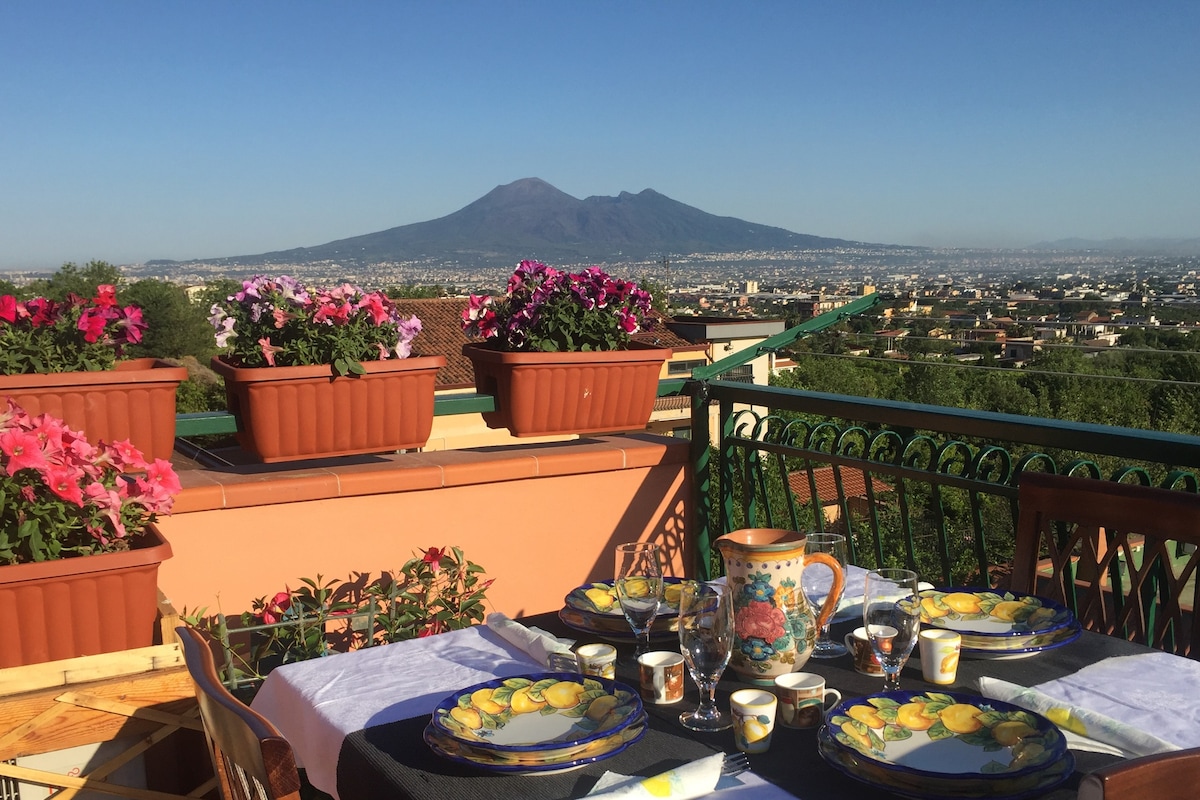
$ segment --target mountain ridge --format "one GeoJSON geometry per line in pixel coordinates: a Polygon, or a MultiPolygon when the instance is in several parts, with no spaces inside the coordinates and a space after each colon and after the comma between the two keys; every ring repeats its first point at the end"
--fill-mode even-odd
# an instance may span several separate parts
{"type": "Polygon", "coordinates": [[[616,197],[595,195],[579,200],[539,178],[525,178],[497,187],[457,211],[437,219],[400,226],[316,245],[250,255],[191,260],[186,262],[159,260],[147,264],[216,263],[247,265],[341,261],[365,264],[423,259],[470,260],[479,263],[508,263],[521,258],[566,261],[608,261],[618,258],[642,258],[696,252],[728,252],[752,250],[817,249],[858,246],[864,243],[800,233],[730,217],[716,216],[674,200],[648,187],[636,194],[622,190],[616,197]]]}

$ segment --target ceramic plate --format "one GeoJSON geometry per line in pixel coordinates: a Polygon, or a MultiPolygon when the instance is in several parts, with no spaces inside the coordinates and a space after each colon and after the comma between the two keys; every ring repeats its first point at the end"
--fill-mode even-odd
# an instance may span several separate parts
{"type": "MultiPolygon", "coordinates": [[[[624,616],[617,598],[614,581],[610,580],[586,584],[571,591],[564,599],[566,607],[585,613],[609,616],[624,620],[624,616]]],[[[664,594],[657,613],[660,618],[678,615],[680,592],[683,580],[678,578],[664,577],[664,594]]]]}
{"type": "Polygon", "coordinates": [[[484,745],[489,751],[530,752],[584,745],[606,737],[642,717],[644,710],[638,692],[621,683],[574,673],[537,673],[492,680],[466,688],[442,700],[432,713],[432,725],[440,734],[473,746],[484,745]]]}
{"type": "Polygon", "coordinates": [[[424,730],[424,740],[435,754],[455,762],[494,772],[528,775],[566,772],[618,754],[643,737],[647,724],[644,714],[640,720],[586,745],[573,755],[564,755],[553,751],[529,752],[496,752],[471,746],[442,734],[430,723],[424,730]]]}
{"type": "Polygon", "coordinates": [[[893,691],[843,701],[830,711],[826,721],[835,744],[876,765],[880,774],[889,773],[908,781],[915,777],[974,781],[1017,778],[1039,773],[1065,756],[1068,744],[1058,727],[1041,715],[1007,703],[967,694],[929,691],[925,693],[893,691]]]}
{"type": "MultiPolygon", "coordinates": [[[[559,618],[566,625],[574,630],[594,635],[600,638],[620,643],[634,642],[635,638],[632,630],[623,615],[617,617],[583,612],[565,606],[559,612],[559,618]]],[[[666,618],[657,617],[651,628],[650,637],[652,641],[678,640],[677,615],[666,618]]]]}
{"type": "Polygon", "coordinates": [[[976,649],[1000,649],[1011,650],[1034,646],[1031,640],[1070,626],[1075,622],[1073,614],[1065,607],[1051,600],[1030,595],[970,588],[956,589],[952,588],[921,591],[922,623],[959,632],[964,636],[964,647],[968,636],[976,649]]]}
{"type": "Polygon", "coordinates": [[[1069,626],[1046,634],[1042,634],[1019,642],[1009,642],[1009,648],[998,647],[994,642],[983,648],[968,646],[968,636],[963,636],[962,654],[970,657],[984,659],[1004,659],[1021,658],[1066,645],[1078,639],[1082,632],[1081,625],[1076,621],[1069,626]]]}
{"type": "Polygon", "coordinates": [[[1039,796],[1067,781],[1075,770],[1074,756],[1068,750],[1064,756],[1038,771],[1014,778],[995,776],[971,779],[951,778],[933,778],[923,775],[903,775],[884,769],[874,761],[856,752],[839,747],[827,727],[823,727],[817,732],[818,750],[823,759],[833,768],[855,780],[885,791],[917,800],[958,800],[962,798],[989,798],[993,800],[1020,800],[1039,796]]]}

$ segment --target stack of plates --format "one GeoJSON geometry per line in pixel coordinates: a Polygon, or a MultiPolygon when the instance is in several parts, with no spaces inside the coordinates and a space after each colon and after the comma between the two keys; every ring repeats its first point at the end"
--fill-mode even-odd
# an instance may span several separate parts
{"type": "Polygon", "coordinates": [[[1065,782],[1074,770],[1074,761],[1062,732],[1045,717],[1010,704],[971,695],[941,692],[916,693],[897,691],[846,700],[831,710],[818,736],[818,750],[827,763],[852,778],[872,786],[912,798],[989,798],[1011,800],[1039,795],[1065,782]]]}
{"type": "Polygon", "coordinates": [[[624,684],[573,673],[538,673],[494,680],[468,687],[444,699],[435,709],[424,733],[424,740],[436,754],[453,761],[496,772],[531,774],[564,771],[615,755],[643,736],[648,721],[638,693],[624,684]]]}
{"type": "Polygon", "coordinates": [[[1026,656],[1070,643],[1080,636],[1081,626],[1069,609],[1049,599],[1028,595],[974,588],[927,589],[920,593],[922,622],[933,626],[955,631],[962,635],[962,653],[976,657],[1009,658],[1026,656]]]}
{"type": "MultiPolygon", "coordinates": [[[[610,640],[621,641],[633,641],[634,635],[624,616],[617,599],[613,581],[602,581],[584,585],[572,590],[564,599],[564,607],[559,613],[560,620],[570,628],[610,640]]],[[[677,638],[679,597],[683,580],[668,577],[664,579],[664,596],[650,632],[651,638],[661,640],[677,638]]]]}

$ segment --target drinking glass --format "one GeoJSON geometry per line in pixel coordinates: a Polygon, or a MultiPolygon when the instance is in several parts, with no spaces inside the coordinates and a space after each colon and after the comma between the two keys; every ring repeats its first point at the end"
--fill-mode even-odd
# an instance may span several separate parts
{"type": "Polygon", "coordinates": [[[733,591],[726,585],[695,582],[684,583],[681,591],[678,624],[680,647],[690,673],[700,690],[700,703],[697,710],[680,714],[680,722],[689,729],[699,731],[717,731],[732,728],[732,717],[717,708],[715,697],[716,687],[731,657],[734,637],[733,591]]]}
{"type": "Polygon", "coordinates": [[[899,672],[916,642],[920,626],[918,578],[915,572],[904,569],[881,569],[867,573],[864,596],[863,617],[869,641],[884,670],[884,691],[899,689],[899,672]]]}
{"type": "MultiPolygon", "coordinates": [[[[815,620],[818,616],[833,583],[832,571],[823,564],[806,564],[801,579],[803,593],[812,607],[815,620]]],[[[808,533],[805,540],[805,554],[827,553],[838,562],[844,573],[847,565],[846,539],[842,534],[808,533]]],[[[848,651],[844,644],[831,639],[829,631],[834,614],[820,627],[811,658],[833,658],[845,655],[848,651]]],[[[837,597],[832,598],[835,611],[841,599],[841,586],[837,597]]]]}
{"type": "Polygon", "coordinates": [[[658,544],[646,542],[617,544],[616,553],[615,588],[618,600],[625,617],[636,637],[636,651],[633,659],[649,651],[649,633],[657,614],[663,594],[663,583],[658,544]]]}

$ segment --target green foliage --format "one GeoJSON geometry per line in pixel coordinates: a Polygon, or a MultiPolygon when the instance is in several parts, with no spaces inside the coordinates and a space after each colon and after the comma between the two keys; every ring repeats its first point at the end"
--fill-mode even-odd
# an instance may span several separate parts
{"type": "Polygon", "coordinates": [[[233,673],[225,676],[227,682],[259,681],[280,664],[470,627],[484,621],[486,593],[493,581],[484,577],[485,568],[467,559],[460,547],[430,548],[414,556],[395,574],[384,574],[372,581],[367,573],[348,581],[300,578],[300,589],[289,589],[253,601],[251,610],[240,613],[237,627],[229,628],[224,616],[209,617],[207,607],[180,615],[189,625],[206,630],[221,644],[234,666],[233,673]]]}
{"type": "Polygon", "coordinates": [[[31,297],[41,295],[60,302],[65,301],[73,294],[82,297],[93,297],[101,285],[118,285],[122,278],[120,270],[109,262],[93,260],[81,268],[71,262],[64,263],[54,275],[47,279],[32,281],[25,289],[25,297],[31,297]]]}
{"type": "Polygon", "coordinates": [[[138,305],[148,326],[141,343],[129,349],[131,357],[137,355],[176,359],[192,356],[205,361],[217,351],[212,329],[207,320],[209,308],[191,303],[184,287],[165,281],[148,279],[136,282],[122,290],[122,300],[138,305]]]}
{"type": "Polygon", "coordinates": [[[427,286],[412,284],[388,286],[383,292],[388,296],[394,299],[427,299],[449,297],[449,291],[441,285],[427,286]]]}

